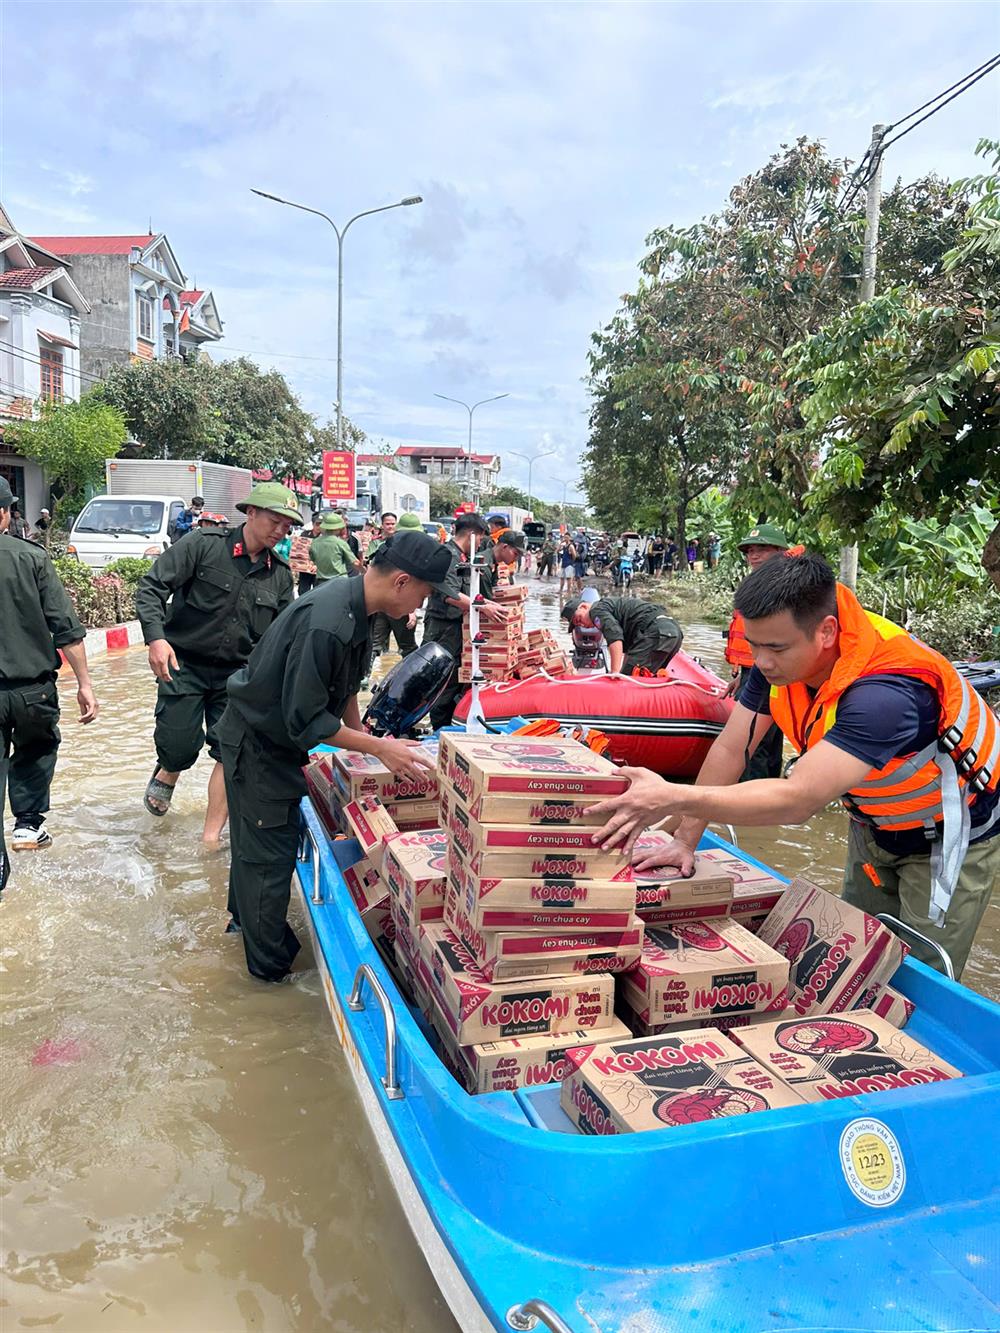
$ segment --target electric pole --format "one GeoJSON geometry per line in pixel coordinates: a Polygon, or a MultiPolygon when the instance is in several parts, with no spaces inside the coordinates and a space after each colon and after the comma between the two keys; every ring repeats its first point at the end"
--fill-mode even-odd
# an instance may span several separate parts
{"type": "MultiPolygon", "coordinates": [[[[871,159],[868,181],[861,284],[859,303],[871,301],[875,294],[875,286],[881,198],[882,158],[882,142],[888,128],[885,124],[875,124],[873,128],[869,152],[871,159]]],[[[840,582],[852,589],[856,589],[858,565],[858,548],[856,544],[841,547],[840,582]]]]}

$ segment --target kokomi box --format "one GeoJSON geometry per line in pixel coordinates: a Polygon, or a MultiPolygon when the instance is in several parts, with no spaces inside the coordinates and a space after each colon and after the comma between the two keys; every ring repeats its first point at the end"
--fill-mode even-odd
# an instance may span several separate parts
{"type": "Polygon", "coordinates": [[[401,832],[393,836],[386,842],[382,873],[387,885],[399,901],[407,918],[415,925],[424,920],[440,920],[444,914],[447,874],[448,841],[443,829],[401,832]]]}
{"type": "Polygon", "coordinates": [[[845,1011],[857,1007],[870,985],[887,983],[910,951],[893,932],[863,911],[803,879],[795,879],[787,889],[758,932],[757,938],[785,957],[791,965],[791,1004],[799,1015],[845,1011]]]}
{"type": "Polygon", "coordinates": [[[833,1016],[813,1015],[737,1031],[735,1038],[748,1053],[780,1077],[806,1101],[823,1101],[963,1077],[962,1072],[870,1010],[861,1009],[833,1016]]]}
{"type": "Polygon", "coordinates": [[[481,972],[491,982],[516,978],[584,974],[594,972],[621,973],[636,963],[641,953],[643,928],[638,918],[632,918],[626,927],[595,928],[585,933],[566,933],[542,926],[529,930],[479,930],[463,912],[455,889],[450,889],[445,906],[445,924],[471,951],[481,972]]]}
{"type": "Polygon", "coordinates": [[[632,868],[619,851],[606,851],[592,844],[590,828],[527,826],[488,826],[470,818],[458,802],[449,802],[446,826],[454,847],[474,875],[519,878],[540,876],[603,879],[633,881],[632,868]]]}
{"type": "Polygon", "coordinates": [[[667,1022],[651,1021],[642,992],[630,987],[627,976],[620,979],[618,990],[618,1011],[636,1035],[651,1036],[675,1032],[688,1028],[694,1029],[716,1027],[725,1033],[737,1028],[772,1022],[781,1015],[794,1012],[786,1008],[780,1012],[717,1014],[699,1019],[684,1018],[667,1022]]]}
{"type": "Polygon", "coordinates": [[[465,802],[470,803],[478,796],[487,794],[579,799],[594,801],[622,794],[630,785],[610,761],[577,742],[554,738],[474,736],[462,733],[443,732],[440,738],[438,767],[450,788],[465,802]]]}
{"type": "MultiPolygon", "coordinates": [[[[694,874],[686,879],[678,868],[664,866],[649,870],[635,870],[637,912],[647,924],[667,923],[679,920],[729,916],[733,894],[733,881],[731,876],[718,870],[700,852],[695,854],[694,874]]],[[[655,832],[642,835],[637,841],[633,857],[633,861],[669,840],[669,835],[655,832]]]]}
{"type": "Polygon", "coordinates": [[[607,813],[593,813],[596,799],[479,794],[470,800],[465,799],[462,792],[444,779],[442,788],[450,798],[460,803],[471,817],[483,823],[494,825],[513,825],[536,824],[557,826],[570,825],[599,827],[606,823],[609,817],[607,813]]]}
{"type": "Polygon", "coordinates": [[[345,868],[343,872],[343,877],[352,898],[360,912],[364,912],[383,900],[388,892],[387,886],[374,866],[366,856],[357,862],[345,868]]]}
{"type": "Polygon", "coordinates": [[[457,1043],[464,1045],[541,1033],[558,1034],[580,1029],[588,1030],[608,1027],[613,1021],[614,981],[609,974],[488,983],[467,947],[439,922],[421,925],[421,974],[457,1043]]]}
{"type": "MultiPolygon", "coordinates": [[[[591,1036],[583,1030],[558,1036],[530,1036],[463,1047],[452,1047],[462,1068],[466,1088],[472,1095],[550,1084],[561,1081],[574,1068],[566,1056],[567,1050],[587,1042],[591,1036]]],[[[607,1040],[627,1040],[631,1035],[627,1027],[616,1018],[601,1034],[607,1040]]]]}
{"type": "Polygon", "coordinates": [[[559,874],[545,874],[515,878],[475,874],[452,846],[449,850],[449,879],[456,889],[470,918],[476,921],[480,903],[491,910],[540,911],[570,911],[582,913],[610,911],[631,916],[634,910],[635,886],[630,880],[590,880],[559,874]]]}
{"type": "Polygon", "coordinates": [[[385,840],[400,831],[380,800],[374,797],[363,797],[344,806],[343,813],[352,834],[358,839],[367,858],[381,872],[385,840]]]}
{"type": "Polygon", "coordinates": [[[528,590],[525,584],[518,585],[509,584],[505,585],[499,585],[494,589],[491,599],[504,604],[523,602],[527,599],[528,590]]]}
{"type": "MultiPolygon", "coordinates": [[[[374,756],[339,749],[330,755],[321,756],[320,760],[328,765],[339,790],[349,802],[365,796],[377,796],[384,804],[414,801],[426,803],[437,799],[438,783],[436,769],[428,769],[425,777],[416,782],[395,775],[374,756]]],[[[420,751],[431,763],[436,764],[438,755],[437,740],[421,742],[420,751]]]]}
{"type": "Polygon", "coordinates": [[[801,1104],[802,1099],[771,1071],[760,1064],[715,1027],[585,1046],[566,1052],[573,1068],[562,1081],[561,1107],[582,1133],[610,1135],[688,1124],[801,1104]]]}
{"type": "Polygon", "coordinates": [[[623,978],[627,1000],[650,1024],[745,1012],[781,1011],[788,1004],[789,970],[787,960],[728,918],[679,922],[647,928],[640,962],[623,978]]]}

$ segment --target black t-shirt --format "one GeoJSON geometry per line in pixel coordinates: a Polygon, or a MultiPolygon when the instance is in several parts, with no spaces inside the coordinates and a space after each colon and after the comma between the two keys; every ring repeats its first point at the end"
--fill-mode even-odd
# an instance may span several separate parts
{"type": "MultiPolygon", "coordinates": [[[[936,693],[924,683],[902,675],[881,675],[861,679],[846,689],[838,701],[835,723],[822,738],[877,770],[894,758],[911,754],[934,742],[939,734],[939,710],[936,693]]],[[[882,830],[872,830],[877,844],[894,855],[920,854],[927,851],[928,842],[921,828],[893,833],[882,830]]],[[[770,715],[769,684],[758,668],[753,667],[739,696],[739,703],[758,714],[770,715]]],[[[972,839],[976,840],[976,831],[991,815],[1000,796],[995,792],[977,798],[971,809],[972,839]]],[[[1000,833],[1000,822],[985,837],[1000,833]]]]}

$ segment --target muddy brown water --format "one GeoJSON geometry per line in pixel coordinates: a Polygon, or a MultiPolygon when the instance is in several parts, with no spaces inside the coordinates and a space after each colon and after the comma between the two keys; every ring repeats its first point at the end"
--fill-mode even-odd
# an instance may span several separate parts
{"type": "MultiPolygon", "coordinates": [[[[0,1289],[0,1330],[52,1328],[70,1333],[245,1333],[452,1333],[456,1328],[411,1235],[357,1103],[350,1074],[335,1041],[297,904],[292,918],[305,943],[294,985],[262,988],[246,977],[238,938],[223,935],[228,855],[199,848],[208,761],[183,780],[168,818],[156,821],[142,810],[141,793],[152,765],[150,738],[155,688],[140,648],[94,661],[93,674],[103,713],[87,730],[75,724],[72,682],[61,682],[66,713],[50,823],[56,843],[46,854],[19,855],[0,912],[4,1174],[0,1199],[5,1274],[0,1289]]],[[[741,832],[742,845],[787,873],[801,872],[833,890],[839,886],[844,838],[844,816],[828,811],[801,828],[741,832]]],[[[992,905],[964,979],[974,988],[1000,999],[1000,905],[992,905]]],[[[693,621],[686,624],[686,647],[714,667],[722,663],[719,628],[693,621]]],[[[528,624],[558,626],[557,586],[532,582],[528,624]]]]}

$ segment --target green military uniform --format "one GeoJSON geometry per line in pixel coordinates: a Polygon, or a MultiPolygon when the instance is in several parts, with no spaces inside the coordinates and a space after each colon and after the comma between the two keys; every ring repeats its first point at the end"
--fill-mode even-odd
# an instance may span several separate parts
{"type": "Polygon", "coordinates": [[[136,609],[146,643],[166,638],[180,663],[170,682],[158,681],[154,739],[159,767],[166,772],[182,772],[193,766],[206,739],[211,758],[221,760],[216,728],[226,705],[226,684],[232,672],[245,663],[268,627],[292,601],[294,586],[290,569],[273,551],[262,551],[254,561],[244,550],[242,525],[227,533],[216,530],[195,530],[158,557],[137,588],[136,609]]]}
{"type": "Polygon", "coordinates": [[[3,823],[8,785],[14,818],[45,815],[49,808],[49,793],[60,742],[58,693],[55,681],[60,662],[56,649],[83,641],[86,634],[46,552],[40,546],[0,533],[0,782],[0,883],[7,863],[3,823]]]}
{"type": "Polygon", "coordinates": [[[310,543],[309,557],[316,568],[316,577],[318,582],[348,575],[357,566],[357,558],[342,534],[347,532],[346,524],[341,515],[329,514],[320,519],[321,534],[310,543]]]}
{"type": "MultiPolygon", "coordinates": [[[[415,629],[409,626],[408,617],[392,618],[380,612],[373,617],[371,634],[373,658],[387,651],[389,646],[390,634],[394,635],[402,658],[406,657],[417,649],[415,629]]],[[[422,531],[422,525],[415,514],[405,513],[398,520],[397,531],[422,531]]],[[[368,555],[369,562],[379,548],[384,544],[381,540],[369,544],[368,555]]]]}
{"type": "Polygon", "coordinates": [[[452,723],[454,710],[467,688],[458,678],[463,642],[463,610],[446,602],[445,597],[469,596],[472,570],[467,557],[452,539],[442,545],[451,560],[446,576],[430,596],[425,609],[423,643],[438,643],[453,655],[455,663],[447,685],[438,698],[430,712],[430,724],[435,729],[452,723]]]}
{"type": "Polygon", "coordinates": [[[600,628],[608,644],[621,640],[625,656],[620,673],[627,675],[639,666],[654,672],[665,666],[680,646],[684,636],[677,622],[660,607],[636,598],[602,598],[590,607],[590,618],[596,628],[600,628]]]}
{"type": "Polygon", "coordinates": [[[286,919],[291,880],[300,831],[299,802],[306,790],[302,772],[310,748],[333,737],[340,727],[343,710],[359,689],[367,667],[370,647],[363,579],[346,577],[320,584],[308,598],[298,600],[254,652],[246,666],[232,676],[228,685],[229,705],[219,727],[230,822],[231,856],[229,910],[242,929],[248,971],[263,980],[279,980],[288,972],[300,946],[286,919]]]}

